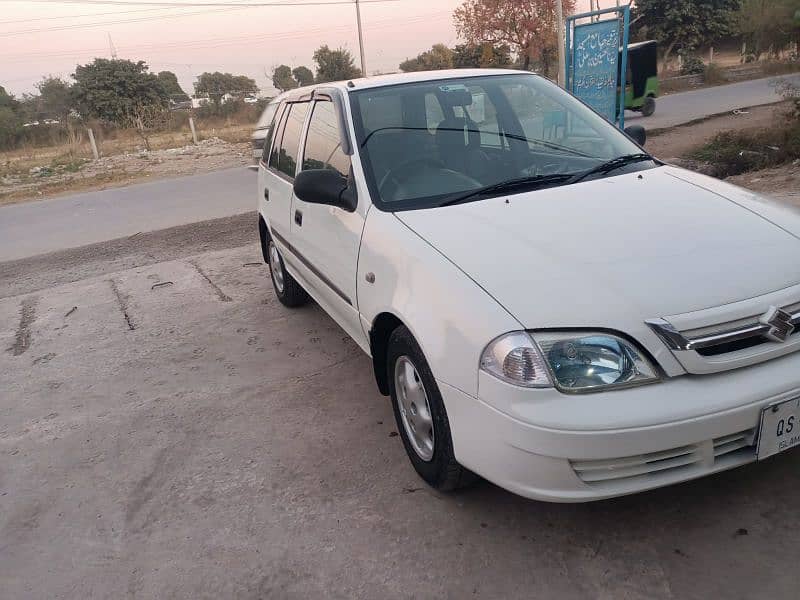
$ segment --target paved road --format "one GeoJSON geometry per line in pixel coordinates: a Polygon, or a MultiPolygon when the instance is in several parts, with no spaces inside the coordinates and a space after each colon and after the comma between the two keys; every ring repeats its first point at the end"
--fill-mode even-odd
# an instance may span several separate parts
{"type": "Polygon", "coordinates": [[[137,233],[157,230],[179,225],[238,214],[256,209],[255,174],[242,167],[204,174],[150,182],[131,186],[7,206],[0,208],[0,262],[132,235],[137,233]]]}
{"type": "MultiPolygon", "coordinates": [[[[243,167],[205,174],[161,181],[16,205],[0,208],[0,262],[117,238],[178,225],[238,214],[255,209],[255,175],[243,167]]],[[[774,86],[775,77],[670,95],[659,100],[656,115],[646,119],[635,113],[630,114],[628,123],[639,123],[650,129],[669,127],[728,110],[779,101],[774,86]]],[[[800,84],[800,74],[788,78],[800,84]]]]}
{"type": "Polygon", "coordinates": [[[780,101],[782,97],[776,92],[775,83],[781,79],[786,79],[800,85],[800,73],[788,76],[766,78],[669,95],[657,100],[657,110],[653,116],[646,118],[637,113],[627,113],[626,120],[629,124],[640,124],[649,129],[658,129],[675,126],[712,115],[730,111],[740,108],[772,103],[780,101]]]}

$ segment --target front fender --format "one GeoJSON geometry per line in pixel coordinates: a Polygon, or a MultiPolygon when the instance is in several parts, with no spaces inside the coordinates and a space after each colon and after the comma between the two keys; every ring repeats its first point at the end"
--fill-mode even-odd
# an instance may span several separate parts
{"type": "Polygon", "coordinates": [[[365,225],[358,265],[357,284],[358,301],[363,327],[368,335],[376,318],[383,313],[392,313],[408,327],[421,347],[436,378],[473,396],[477,395],[479,361],[482,350],[492,339],[506,332],[524,328],[497,301],[449,260],[392,214],[371,209],[365,225]]]}

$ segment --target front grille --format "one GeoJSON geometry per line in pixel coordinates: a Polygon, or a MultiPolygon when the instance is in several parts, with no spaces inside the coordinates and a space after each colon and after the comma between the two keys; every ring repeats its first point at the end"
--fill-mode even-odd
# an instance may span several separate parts
{"type": "MultiPolygon", "coordinates": [[[[678,357],[690,373],[711,372],[719,369],[709,368],[697,369],[697,360],[710,359],[705,363],[707,366],[725,364],[722,360],[764,360],[800,349],[800,303],[795,303],[781,307],[782,313],[773,314],[770,318],[769,324],[761,323],[765,313],[691,329],[678,329],[668,320],[659,318],[645,321],[651,328],[667,345],[671,350],[681,353],[678,357]],[[780,341],[772,334],[783,333],[786,337],[780,341]]],[[[733,368],[733,364],[728,361],[728,368],[733,368]]]]}
{"type": "Polygon", "coordinates": [[[613,485],[619,483],[649,483],[657,485],[661,479],[671,478],[680,473],[695,470],[708,470],[750,460],[755,457],[755,429],[748,430],[699,443],[641,455],[611,459],[570,461],[573,470],[583,482],[593,486],[613,485]]]}

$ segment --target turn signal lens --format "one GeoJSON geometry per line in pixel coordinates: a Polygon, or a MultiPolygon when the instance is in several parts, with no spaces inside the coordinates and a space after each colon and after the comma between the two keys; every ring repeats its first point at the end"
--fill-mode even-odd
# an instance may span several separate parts
{"type": "Polygon", "coordinates": [[[482,355],[480,365],[481,369],[506,382],[523,387],[551,387],[552,385],[545,362],[542,355],[529,335],[525,332],[512,332],[495,339],[487,346],[482,355]]]}

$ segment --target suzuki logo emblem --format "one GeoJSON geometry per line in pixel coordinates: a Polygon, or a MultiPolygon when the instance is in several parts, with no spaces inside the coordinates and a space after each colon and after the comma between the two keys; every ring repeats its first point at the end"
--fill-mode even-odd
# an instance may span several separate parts
{"type": "Polygon", "coordinates": [[[772,306],[760,319],[760,323],[770,327],[769,331],[764,335],[769,339],[775,342],[782,343],[794,332],[795,327],[792,323],[792,316],[787,312],[776,307],[772,306]]]}

